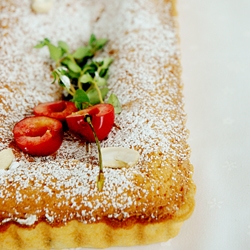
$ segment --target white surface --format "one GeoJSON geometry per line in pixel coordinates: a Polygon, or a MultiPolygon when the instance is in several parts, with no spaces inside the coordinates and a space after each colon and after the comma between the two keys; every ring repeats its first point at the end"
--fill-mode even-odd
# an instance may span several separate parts
{"type": "Polygon", "coordinates": [[[195,168],[194,178],[197,185],[196,208],[192,217],[185,224],[179,236],[172,240],[170,246],[164,249],[209,250],[219,249],[224,250],[241,250],[250,249],[250,117],[249,113],[250,103],[250,0],[222,0],[218,1],[212,0],[208,1],[196,0],[178,0],[179,16],[182,56],[184,91],[188,121],[187,125],[190,131],[190,143],[192,150],[192,162],[195,168]]]}
{"type": "Polygon", "coordinates": [[[191,218],[185,222],[178,236],[167,242],[149,246],[126,248],[112,248],[110,249],[149,250],[153,249],[166,250],[241,250],[250,249],[250,117],[249,113],[250,107],[250,0],[211,0],[207,1],[201,0],[179,0],[178,5],[182,56],[183,74],[185,100],[188,117],[187,125],[190,131],[190,143],[192,150],[192,162],[195,168],[194,178],[197,185],[196,208],[191,218]]]}

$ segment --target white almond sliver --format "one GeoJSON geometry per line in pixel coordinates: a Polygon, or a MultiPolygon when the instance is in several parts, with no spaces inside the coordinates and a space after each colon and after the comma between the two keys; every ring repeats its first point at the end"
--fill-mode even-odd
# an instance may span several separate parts
{"type": "Polygon", "coordinates": [[[0,152],[0,169],[8,169],[14,159],[14,155],[11,149],[9,147],[8,149],[4,149],[1,151],[0,152]]]}
{"type": "Polygon", "coordinates": [[[135,150],[127,148],[119,147],[107,147],[101,149],[102,155],[103,165],[104,167],[117,168],[130,167],[135,165],[139,159],[139,153],[135,150]]]}
{"type": "Polygon", "coordinates": [[[45,13],[49,12],[50,8],[51,9],[53,2],[53,0],[32,0],[32,8],[35,12],[40,13],[45,13]]]}

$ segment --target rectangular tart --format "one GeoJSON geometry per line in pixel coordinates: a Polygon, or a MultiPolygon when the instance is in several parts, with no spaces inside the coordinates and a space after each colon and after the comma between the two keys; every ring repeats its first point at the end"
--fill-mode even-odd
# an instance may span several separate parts
{"type": "Polygon", "coordinates": [[[0,249],[60,249],[82,247],[104,248],[112,246],[127,246],[148,244],[165,241],[177,235],[183,222],[192,214],[194,207],[195,184],[192,179],[193,167],[190,162],[190,150],[187,140],[186,117],[183,100],[178,29],[176,18],[175,2],[170,0],[127,0],[84,1],[70,0],[54,1],[46,13],[39,13],[32,9],[31,1],[2,0],[0,7],[0,27],[2,36],[0,42],[0,150],[11,148],[15,158],[9,169],[0,170],[0,249]],[[13,141],[13,128],[16,123],[25,117],[32,115],[33,107],[40,103],[57,100],[63,96],[59,86],[52,84],[51,69],[54,65],[45,49],[39,50],[34,49],[35,44],[46,37],[55,43],[61,39],[75,48],[86,42],[91,33],[110,40],[99,57],[110,56],[115,60],[110,68],[109,85],[110,91],[116,93],[122,104],[122,111],[115,119],[115,125],[107,138],[101,142],[101,147],[119,147],[133,149],[139,152],[139,160],[134,166],[119,168],[104,168],[105,183],[102,191],[97,191],[96,180],[99,170],[96,143],[88,143],[88,151],[84,141],[66,131],[62,145],[55,154],[44,157],[34,157],[21,152],[13,141]]]}

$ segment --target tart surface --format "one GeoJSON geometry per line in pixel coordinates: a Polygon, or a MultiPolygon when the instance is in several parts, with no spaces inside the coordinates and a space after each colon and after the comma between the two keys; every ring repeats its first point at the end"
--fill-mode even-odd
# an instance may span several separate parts
{"type": "Polygon", "coordinates": [[[55,1],[49,13],[41,14],[33,12],[30,6],[30,1],[4,0],[1,4],[1,31],[4,37],[0,42],[0,86],[1,113],[0,120],[0,150],[11,147],[15,156],[15,162],[8,170],[0,171],[0,247],[14,249],[35,248],[38,241],[42,249],[86,246],[90,247],[106,247],[116,245],[129,245],[146,244],[167,240],[177,234],[183,221],[191,215],[194,207],[195,186],[192,180],[193,168],[189,161],[190,149],[187,143],[188,132],[185,126],[186,115],[184,111],[183,103],[179,43],[173,1],[68,1],[55,1]],[[116,169],[104,168],[105,181],[103,192],[98,192],[96,185],[96,179],[99,170],[96,144],[89,144],[88,151],[84,142],[67,131],[62,145],[56,153],[47,157],[33,157],[21,152],[13,142],[12,130],[16,122],[31,114],[33,107],[40,103],[61,99],[61,89],[52,83],[50,67],[53,63],[46,51],[34,49],[34,45],[46,36],[54,41],[63,40],[75,47],[86,42],[91,33],[110,40],[100,57],[109,55],[115,59],[110,69],[109,85],[111,90],[117,94],[122,103],[122,113],[116,116],[115,122],[118,126],[113,128],[107,139],[101,142],[101,147],[124,147],[137,150],[141,155],[135,167],[116,169]],[[95,233],[96,229],[102,236],[101,241],[96,241],[95,233]],[[158,234],[152,233],[156,229],[158,234]]]}

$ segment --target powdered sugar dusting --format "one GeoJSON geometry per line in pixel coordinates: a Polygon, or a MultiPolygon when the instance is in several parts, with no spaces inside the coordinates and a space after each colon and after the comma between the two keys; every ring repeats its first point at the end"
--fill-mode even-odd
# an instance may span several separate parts
{"type": "Polygon", "coordinates": [[[185,127],[185,116],[181,89],[178,40],[174,21],[170,14],[172,4],[159,0],[157,4],[152,4],[150,0],[124,1],[87,1],[65,0],[55,1],[50,11],[44,15],[31,12],[30,1],[4,0],[1,4],[1,27],[2,38],[0,42],[0,136],[0,150],[8,147],[12,147],[16,157],[15,167],[0,172],[0,198],[1,206],[0,223],[15,221],[28,226],[44,218],[48,223],[65,223],[73,218],[86,223],[95,222],[107,217],[122,220],[135,216],[149,221],[163,218],[175,213],[185,201],[185,196],[192,173],[189,163],[189,148],[186,142],[188,133],[185,127]],[[107,139],[101,143],[103,147],[124,147],[136,149],[140,152],[139,163],[128,169],[104,169],[105,181],[103,192],[98,192],[96,185],[96,177],[99,171],[98,166],[97,150],[95,144],[90,144],[88,150],[83,142],[66,131],[64,141],[57,154],[46,157],[33,157],[25,155],[16,148],[13,142],[12,130],[15,123],[24,117],[32,114],[32,109],[37,103],[55,100],[61,98],[61,91],[58,86],[51,84],[51,73],[50,68],[53,64],[46,49],[37,50],[33,48],[39,41],[46,37],[55,43],[59,40],[66,41],[73,49],[87,42],[90,33],[110,39],[108,44],[101,56],[111,55],[115,59],[110,69],[109,85],[112,92],[117,94],[123,105],[122,113],[116,117],[116,123],[120,128],[114,127],[107,139]]]}

